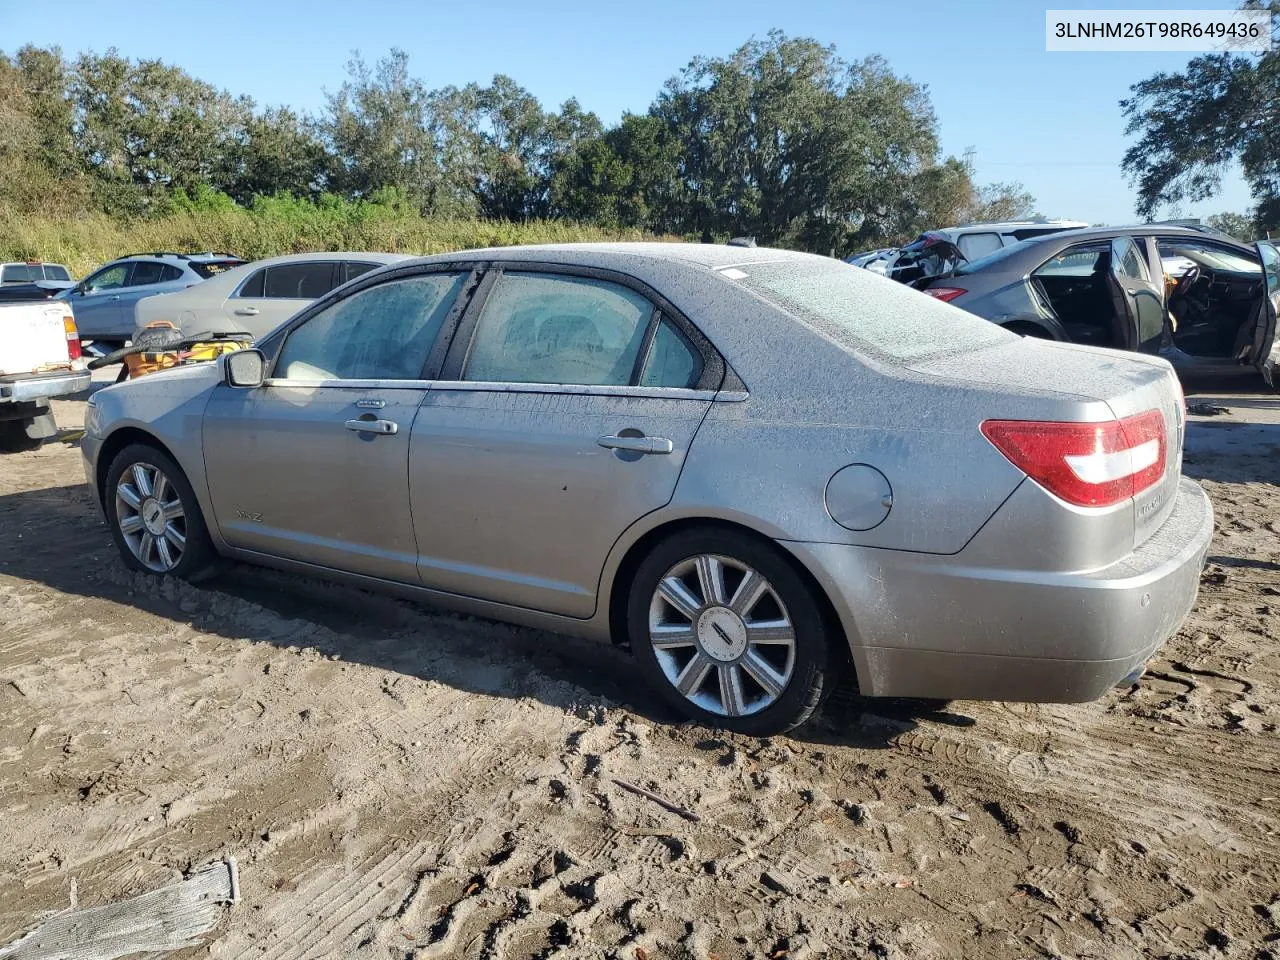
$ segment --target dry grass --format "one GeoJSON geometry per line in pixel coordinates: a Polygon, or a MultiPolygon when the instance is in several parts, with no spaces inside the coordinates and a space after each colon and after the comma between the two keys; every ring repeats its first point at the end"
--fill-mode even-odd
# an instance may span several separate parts
{"type": "Polygon", "coordinates": [[[176,214],[165,218],[131,222],[116,220],[104,214],[46,217],[0,210],[0,260],[38,259],[67,264],[78,277],[123,254],[150,250],[193,251],[228,251],[252,259],[288,253],[328,250],[403,252],[425,254],[478,247],[538,243],[655,239],[636,230],[614,230],[557,221],[519,223],[492,221],[438,220],[394,214],[300,205],[281,214],[238,209],[176,214]]]}

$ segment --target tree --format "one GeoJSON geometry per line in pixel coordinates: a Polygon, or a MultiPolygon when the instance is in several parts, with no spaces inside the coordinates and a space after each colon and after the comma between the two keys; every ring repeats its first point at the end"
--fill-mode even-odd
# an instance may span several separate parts
{"type": "Polygon", "coordinates": [[[286,107],[266,109],[247,118],[238,159],[222,188],[239,203],[247,206],[255,197],[287,193],[300,197],[316,197],[326,184],[332,170],[331,159],[312,124],[286,107]]]}
{"type": "Polygon", "coordinates": [[[878,57],[849,64],[812,39],[790,39],[776,30],[763,41],[751,41],[726,59],[696,58],[664,90],[650,110],[680,147],[674,205],[681,210],[681,232],[704,237],[751,233],[762,241],[825,249],[897,231],[904,207],[901,199],[920,170],[933,164],[937,153],[935,122],[926,92],[908,80],[895,76],[878,57]]]}
{"type": "Polygon", "coordinates": [[[1208,216],[1206,222],[1209,227],[1243,242],[1253,241],[1261,234],[1256,230],[1253,218],[1245,214],[1234,212],[1224,212],[1208,216]]]}
{"type": "Polygon", "coordinates": [[[432,132],[429,93],[421,82],[408,75],[408,54],[395,48],[372,69],[356,54],[347,65],[348,79],[337,92],[327,96],[327,111],[319,127],[333,158],[332,183],[337,190],[353,197],[367,198],[382,188],[398,188],[427,210],[431,205],[439,179],[435,140],[432,132]]]}
{"type": "MultiPolygon", "coordinates": [[[[1126,120],[1126,134],[1139,138],[1125,153],[1122,166],[1138,189],[1137,212],[1144,217],[1154,217],[1163,208],[1183,202],[1200,202],[1219,193],[1223,174],[1238,161],[1255,198],[1255,219],[1264,230],[1280,226],[1280,49],[1257,56],[1217,53],[1194,57],[1182,73],[1158,73],[1134,85],[1120,105],[1126,120]]],[[[1279,0],[1263,3],[1251,0],[1243,6],[1280,13],[1279,0]]]]}

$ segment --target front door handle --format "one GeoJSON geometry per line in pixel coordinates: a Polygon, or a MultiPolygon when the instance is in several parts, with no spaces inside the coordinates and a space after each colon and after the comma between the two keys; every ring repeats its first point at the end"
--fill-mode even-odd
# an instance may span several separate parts
{"type": "Polygon", "coordinates": [[[379,419],[354,419],[345,421],[345,427],[350,430],[358,432],[385,435],[395,435],[398,431],[398,424],[394,421],[379,419]]]}
{"type": "Polygon", "coordinates": [[[670,439],[658,437],[640,436],[627,436],[613,435],[600,437],[597,442],[599,446],[609,449],[619,450],[645,454],[671,454],[673,450],[673,444],[670,439]]]}
{"type": "Polygon", "coordinates": [[[113,301],[117,301],[121,299],[121,295],[113,295],[109,298],[113,301]]]}
{"type": "Polygon", "coordinates": [[[259,313],[259,309],[255,307],[241,307],[234,310],[235,315],[242,316],[257,316],[259,313]]]}

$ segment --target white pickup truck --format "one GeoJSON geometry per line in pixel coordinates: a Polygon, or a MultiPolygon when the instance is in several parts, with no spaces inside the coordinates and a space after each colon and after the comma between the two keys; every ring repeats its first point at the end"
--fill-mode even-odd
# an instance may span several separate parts
{"type": "Polygon", "coordinates": [[[79,392],[90,387],[91,376],[81,355],[80,342],[71,306],[63,301],[43,299],[6,301],[0,293],[0,453],[33,449],[58,432],[49,403],[50,398],[79,392]]]}

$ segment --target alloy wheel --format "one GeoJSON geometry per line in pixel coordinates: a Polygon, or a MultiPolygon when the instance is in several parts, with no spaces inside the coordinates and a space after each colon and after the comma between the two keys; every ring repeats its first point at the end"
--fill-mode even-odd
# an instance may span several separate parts
{"type": "Polygon", "coordinates": [[[117,522],[124,541],[136,559],[150,571],[167,574],[179,564],[186,548],[186,517],[178,491],[168,477],[156,466],[143,462],[135,462],[120,475],[115,492],[117,522]]]}
{"type": "Polygon", "coordinates": [[[793,623],[777,592],[765,577],[744,563],[726,556],[703,554],[679,562],[660,579],[650,602],[649,638],[664,676],[681,695],[702,709],[721,716],[737,717],[752,714],[769,707],[783,695],[795,670],[795,633],[793,623]]]}

